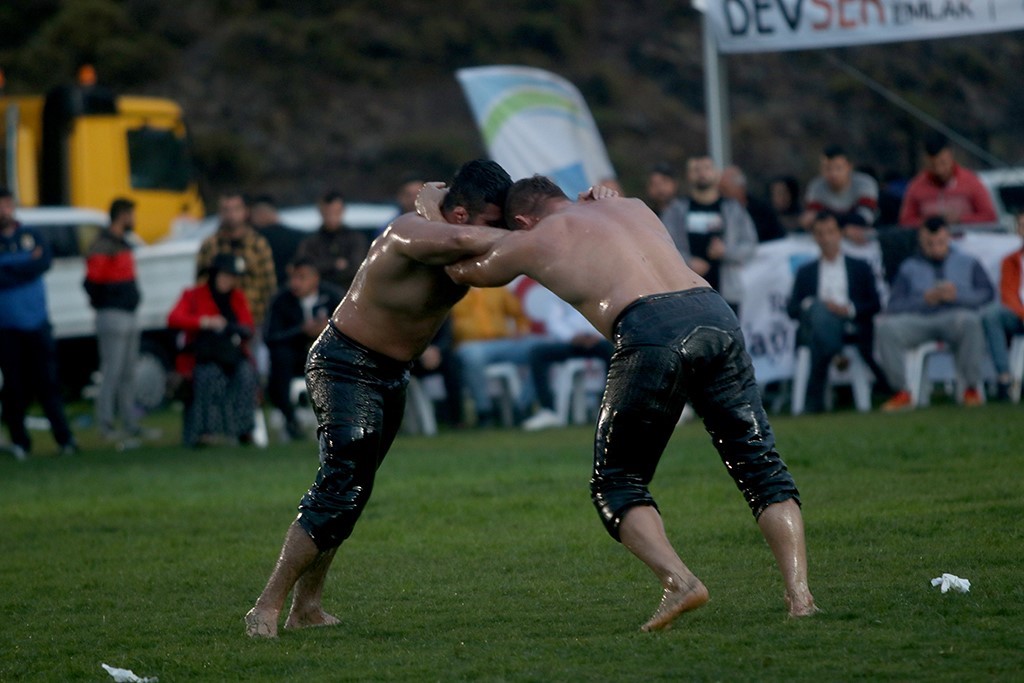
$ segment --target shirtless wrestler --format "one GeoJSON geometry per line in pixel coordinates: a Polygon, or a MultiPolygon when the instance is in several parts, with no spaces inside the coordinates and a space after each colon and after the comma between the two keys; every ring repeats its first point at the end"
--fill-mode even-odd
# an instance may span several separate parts
{"type": "Polygon", "coordinates": [[[704,605],[709,598],[707,587],[686,567],[668,540],[658,509],[647,487],[687,400],[692,401],[728,470],[749,505],[782,573],[789,615],[806,616],[817,611],[807,581],[805,538],[797,488],[777,452],[736,317],[726,302],[684,263],[658,217],[638,199],[616,198],[573,205],[551,180],[538,176],[514,183],[505,206],[505,220],[514,231],[501,238],[486,255],[469,258],[446,268],[456,282],[476,286],[497,286],[525,273],[577,308],[615,346],[595,437],[595,459],[591,485],[592,499],[607,530],[655,573],[663,587],[661,602],[651,618],[641,628],[645,631],[667,628],[680,614],[704,605]]]}
{"type": "Polygon", "coordinates": [[[276,565],[254,607],[245,616],[246,633],[253,637],[276,638],[280,613],[289,592],[295,589],[285,629],[337,624],[338,619],[322,610],[321,597],[326,575],[338,547],[349,536],[371,494],[375,475],[395,436],[402,418],[410,363],[426,349],[453,304],[463,297],[468,287],[453,283],[442,267],[459,259],[484,253],[503,234],[501,208],[512,179],[494,162],[477,160],[465,164],[457,173],[447,194],[432,185],[425,188],[418,200],[418,210],[444,219],[431,221],[413,212],[398,217],[374,242],[353,283],[309,353],[306,368],[307,386],[318,421],[320,465],[315,481],[300,502],[298,516],[288,530],[276,565]]]}

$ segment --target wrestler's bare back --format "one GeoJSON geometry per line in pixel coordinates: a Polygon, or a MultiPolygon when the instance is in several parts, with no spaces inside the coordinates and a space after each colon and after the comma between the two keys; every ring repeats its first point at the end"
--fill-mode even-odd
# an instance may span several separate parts
{"type": "Polygon", "coordinates": [[[462,262],[450,270],[456,280],[478,286],[492,286],[519,273],[529,276],[578,309],[601,333],[610,339],[615,319],[625,307],[641,296],[709,286],[687,266],[658,217],[640,199],[616,197],[576,203],[560,199],[548,200],[545,215],[531,227],[513,232],[499,241],[485,258],[462,262]]]}
{"type": "Polygon", "coordinates": [[[413,214],[406,214],[396,219],[381,236],[374,241],[349,290],[332,315],[332,322],[340,331],[368,348],[398,360],[407,361],[417,358],[430,343],[452,306],[464,296],[469,288],[454,283],[443,269],[445,265],[474,254],[482,253],[508,231],[491,228],[431,222],[413,214]]]}

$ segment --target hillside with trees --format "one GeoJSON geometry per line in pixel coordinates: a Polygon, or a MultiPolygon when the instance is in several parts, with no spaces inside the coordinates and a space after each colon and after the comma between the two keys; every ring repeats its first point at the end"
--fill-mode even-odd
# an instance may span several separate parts
{"type": "MultiPolygon", "coordinates": [[[[687,155],[705,150],[700,18],[687,1],[529,0],[513,3],[459,0],[440,5],[412,1],[246,0],[17,0],[0,5],[0,59],[9,93],[40,92],[70,79],[79,63],[94,63],[103,83],[120,92],[166,96],[183,104],[191,129],[197,168],[207,196],[226,186],[274,193],[283,204],[308,202],[330,186],[357,200],[389,200],[399,176],[413,170],[429,177],[446,178],[459,162],[485,152],[453,72],[464,66],[519,63],[551,70],[575,82],[589,103],[626,191],[640,193],[647,168],[660,159],[680,165],[687,155]]],[[[844,144],[856,162],[886,173],[912,174],[925,126],[850,75],[843,65],[852,66],[1009,164],[1020,163],[1024,155],[1024,90],[1014,84],[1024,53],[1020,33],[859,48],[729,57],[728,61],[733,157],[755,182],[786,171],[805,181],[815,172],[818,152],[829,141],[844,144]]],[[[985,164],[961,152],[962,161],[978,168],[985,164]]]]}

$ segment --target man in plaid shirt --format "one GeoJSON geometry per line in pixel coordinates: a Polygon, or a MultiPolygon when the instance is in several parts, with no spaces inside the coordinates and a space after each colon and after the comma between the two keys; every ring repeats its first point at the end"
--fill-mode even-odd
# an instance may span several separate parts
{"type": "Polygon", "coordinates": [[[240,277],[240,286],[245,294],[257,329],[262,325],[270,300],[278,288],[272,253],[268,241],[248,223],[248,211],[244,196],[237,192],[229,192],[221,195],[218,202],[218,213],[220,225],[217,231],[203,242],[197,255],[197,278],[203,278],[217,254],[226,253],[242,257],[245,263],[245,271],[240,277]]]}

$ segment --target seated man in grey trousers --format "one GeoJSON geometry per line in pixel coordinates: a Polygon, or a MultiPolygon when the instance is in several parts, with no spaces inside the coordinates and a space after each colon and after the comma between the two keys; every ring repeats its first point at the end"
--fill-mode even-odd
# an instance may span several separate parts
{"type": "Polygon", "coordinates": [[[905,352],[929,341],[944,341],[954,353],[957,372],[964,382],[962,402],[966,407],[980,405],[983,401],[979,390],[985,353],[985,339],[979,310],[994,297],[993,287],[981,264],[973,257],[951,248],[951,234],[945,218],[930,216],[918,230],[918,252],[903,262],[894,280],[886,314],[876,319],[876,336],[880,363],[891,387],[899,391],[882,406],[883,411],[891,412],[912,408],[912,398],[906,381],[905,352]]]}

